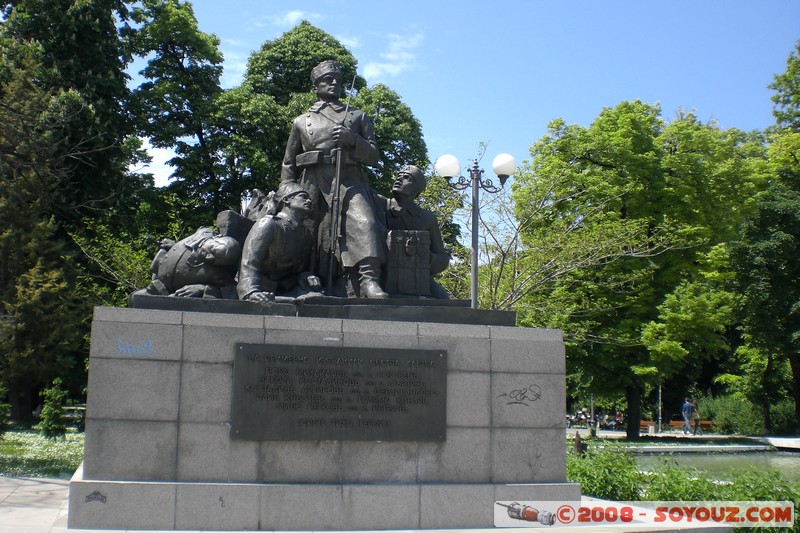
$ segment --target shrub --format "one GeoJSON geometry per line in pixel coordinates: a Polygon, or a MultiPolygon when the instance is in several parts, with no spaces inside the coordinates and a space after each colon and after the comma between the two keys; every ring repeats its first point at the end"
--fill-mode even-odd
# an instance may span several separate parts
{"type": "MultiPolygon", "coordinates": [[[[721,491],[716,499],[731,501],[789,501],[794,502],[795,511],[794,516],[794,528],[774,528],[773,531],[800,531],[800,513],[796,512],[800,504],[800,483],[793,483],[785,479],[780,472],[773,470],[760,470],[754,467],[734,475],[732,482],[720,487],[721,491]]],[[[750,529],[755,532],[763,529],[750,529]]]]}
{"type": "MultiPolygon", "coordinates": [[[[712,479],[703,471],[679,466],[668,456],[649,473],[639,472],[634,454],[615,444],[599,446],[597,441],[590,441],[590,448],[581,456],[570,450],[567,456],[567,480],[581,484],[581,493],[599,498],[620,501],[792,501],[796,509],[800,508],[800,483],[787,481],[777,470],[760,470],[755,468],[727,476],[731,481],[719,482],[712,479]]],[[[785,531],[800,531],[800,513],[795,512],[795,525],[785,531]]]]}
{"type": "Polygon", "coordinates": [[[44,403],[40,417],[40,422],[34,428],[47,438],[65,437],[67,426],[67,422],[64,410],[64,404],[67,393],[62,388],[62,382],[60,378],[56,378],[51,387],[44,390],[41,395],[44,397],[44,403]]]}
{"type": "Polygon", "coordinates": [[[758,500],[763,501],[794,501],[796,508],[800,506],[800,483],[792,483],[785,479],[780,472],[773,470],[761,470],[754,467],[737,474],[728,488],[727,498],[732,501],[758,500]]]}
{"type": "Polygon", "coordinates": [[[747,400],[737,396],[729,395],[716,397],[705,397],[700,400],[700,406],[701,416],[713,420],[718,431],[729,434],[756,435],[763,435],[765,431],[763,418],[760,408],[747,400]]]}
{"type": "Polygon", "coordinates": [[[776,435],[797,435],[798,426],[798,420],[795,418],[794,403],[793,399],[786,399],[779,402],[771,407],[771,413],[773,425],[773,433],[776,435]]]}
{"type": "Polygon", "coordinates": [[[634,501],[640,499],[640,486],[644,479],[644,475],[639,472],[635,457],[633,454],[616,445],[607,445],[601,448],[592,446],[584,454],[579,456],[571,451],[567,457],[567,480],[581,484],[582,493],[599,498],[622,501],[634,501]]]}

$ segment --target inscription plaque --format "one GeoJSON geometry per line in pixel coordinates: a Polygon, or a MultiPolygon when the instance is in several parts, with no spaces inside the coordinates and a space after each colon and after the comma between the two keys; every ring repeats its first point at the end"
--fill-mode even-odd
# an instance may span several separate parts
{"type": "Polygon", "coordinates": [[[235,350],[230,438],[241,440],[325,440],[444,441],[446,430],[447,351],[402,349],[350,348],[236,343],[235,350]]]}

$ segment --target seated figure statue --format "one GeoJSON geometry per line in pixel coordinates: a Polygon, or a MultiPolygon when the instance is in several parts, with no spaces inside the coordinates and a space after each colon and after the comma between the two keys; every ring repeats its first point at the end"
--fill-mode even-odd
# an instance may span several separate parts
{"type": "Polygon", "coordinates": [[[241,248],[238,242],[233,238],[216,234],[211,228],[201,227],[192,235],[177,242],[167,239],[162,240],[158,251],[151,265],[152,280],[149,286],[143,290],[144,294],[185,297],[222,298],[226,297],[235,298],[234,291],[236,266],[239,260],[241,248]]]}
{"type": "Polygon", "coordinates": [[[379,197],[378,205],[382,205],[385,213],[385,225],[388,230],[387,243],[389,250],[388,260],[384,267],[384,285],[388,293],[403,294],[447,299],[451,297],[442,286],[433,280],[433,276],[445,270],[449,265],[451,256],[445,249],[438,221],[434,213],[416,204],[415,201],[424,190],[427,184],[424,174],[419,168],[413,165],[407,165],[398,172],[392,188],[392,198],[379,197]]]}
{"type": "Polygon", "coordinates": [[[312,213],[312,201],[306,190],[299,184],[292,182],[283,182],[274,194],[266,215],[259,219],[249,231],[243,247],[237,290],[240,300],[262,302],[274,300],[276,296],[300,297],[321,290],[320,278],[309,271],[314,244],[313,237],[303,223],[312,213]]]}

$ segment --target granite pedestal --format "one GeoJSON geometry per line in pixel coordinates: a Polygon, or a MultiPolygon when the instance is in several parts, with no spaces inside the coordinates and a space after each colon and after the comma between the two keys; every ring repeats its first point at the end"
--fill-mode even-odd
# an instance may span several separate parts
{"type": "Polygon", "coordinates": [[[565,358],[560,331],[487,325],[214,313],[97,307],[94,314],[90,358],[84,463],[70,482],[69,527],[114,529],[295,530],[420,529],[492,527],[495,501],[579,501],[579,486],[565,482],[565,358]],[[438,350],[447,351],[446,396],[446,439],[441,442],[393,441],[251,441],[230,439],[234,351],[236,342],[347,348],[438,350]]]}

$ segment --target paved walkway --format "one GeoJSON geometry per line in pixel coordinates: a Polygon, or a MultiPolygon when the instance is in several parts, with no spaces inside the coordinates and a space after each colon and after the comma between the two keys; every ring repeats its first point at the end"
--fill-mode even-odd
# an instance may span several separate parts
{"type": "MultiPolygon", "coordinates": [[[[69,481],[61,479],[25,478],[12,478],[0,476],[0,533],[120,533],[120,530],[105,530],[67,529],[67,502],[69,481]]],[[[578,530],[583,533],[613,531],[679,531],[671,527],[650,527],[643,529],[640,525],[631,527],[626,527],[622,525],[585,527],[576,528],[559,526],[558,531],[569,531],[578,530]]],[[[539,528],[491,528],[468,530],[472,533],[490,533],[505,532],[514,533],[543,531],[539,528]]],[[[707,531],[711,533],[720,533],[729,529],[691,527],[692,532],[707,531]]],[[[584,505],[596,500],[584,497],[584,505]]],[[[455,530],[436,530],[442,533],[451,533],[455,530]]],[[[422,533],[437,533],[433,530],[426,530],[422,533]]],[[[151,531],[147,533],[175,533],[151,531]]],[[[135,530],[124,530],[131,533],[135,530]]]]}
{"type": "MultiPolygon", "coordinates": [[[[0,476],[0,533],[100,533],[105,530],[85,530],[67,529],[68,496],[69,480],[61,479],[26,478],[13,478],[0,476]]],[[[800,438],[783,438],[775,440],[771,438],[762,440],[762,446],[771,444],[787,449],[800,449],[800,438]]],[[[686,443],[676,444],[673,451],[701,451],[707,451],[715,446],[707,444],[697,447],[692,441],[700,437],[685,436],[686,443]]],[[[511,529],[494,528],[482,530],[472,530],[473,532],[524,531],[532,531],[527,528],[515,528],[511,529]]],[[[605,438],[624,437],[624,433],[620,432],[601,431],[599,435],[605,438]]],[[[567,435],[573,439],[576,431],[583,437],[589,437],[589,431],[582,429],[569,429],[567,435]]],[[[595,528],[580,528],[581,531],[606,531],[619,530],[619,527],[613,528],[593,527],[595,528]]],[[[723,446],[724,436],[720,436],[720,448],[730,449],[730,445],[723,446]]],[[[714,438],[712,435],[703,435],[704,439],[714,438]]],[[[565,527],[558,531],[568,531],[565,527]]],[[[758,445],[754,438],[754,447],[758,445]]],[[[648,529],[648,531],[657,531],[657,529],[648,529]]],[[[715,533],[722,530],[714,529],[715,533]]],[[[584,500],[591,501],[591,497],[584,500]]]]}
{"type": "MultiPolygon", "coordinates": [[[[707,452],[717,452],[721,451],[736,452],[767,451],[773,449],[800,452],[800,437],[748,437],[752,444],[725,444],[733,438],[729,435],[710,434],[696,435],[684,435],[679,431],[651,435],[641,434],[645,437],[658,438],[662,437],[678,441],[670,444],[669,450],[678,453],[707,452]]],[[[648,446],[639,444],[630,448],[641,453],[656,453],[665,451],[664,445],[648,446]]],[[[598,430],[597,436],[606,439],[625,439],[625,432],[619,431],[598,430]]],[[[574,439],[576,432],[584,439],[590,437],[590,430],[586,428],[567,428],[567,439],[574,439]]]]}
{"type": "Polygon", "coordinates": [[[800,438],[794,437],[764,437],[759,439],[778,449],[789,451],[800,451],[800,438]]]}
{"type": "Polygon", "coordinates": [[[69,481],[60,479],[37,479],[0,477],[0,530],[4,533],[32,533],[67,532],[67,498],[69,481]]]}

